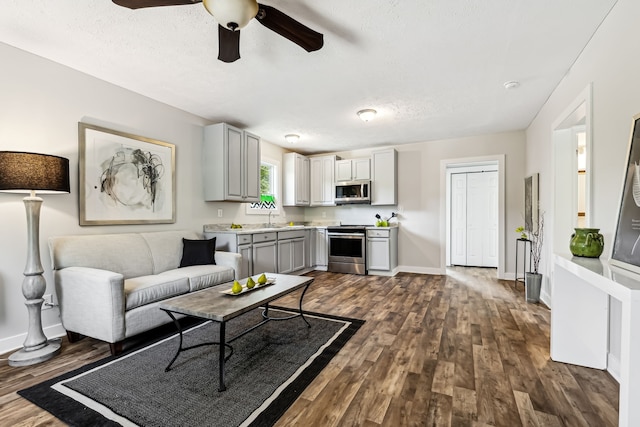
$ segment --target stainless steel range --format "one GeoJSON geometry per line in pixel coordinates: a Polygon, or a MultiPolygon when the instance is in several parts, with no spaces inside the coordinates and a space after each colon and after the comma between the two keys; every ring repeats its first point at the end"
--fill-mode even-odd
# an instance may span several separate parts
{"type": "Polygon", "coordinates": [[[328,264],[327,271],[334,272],[367,275],[366,266],[366,226],[362,225],[343,225],[341,226],[333,226],[327,227],[327,231],[329,243],[328,264]]]}

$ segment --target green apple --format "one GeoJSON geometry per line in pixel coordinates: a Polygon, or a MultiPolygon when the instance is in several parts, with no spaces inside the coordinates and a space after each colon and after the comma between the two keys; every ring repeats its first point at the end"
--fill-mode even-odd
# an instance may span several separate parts
{"type": "Polygon", "coordinates": [[[236,294],[241,293],[243,289],[241,284],[236,280],[235,280],[231,289],[232,293],[236,294]]]}

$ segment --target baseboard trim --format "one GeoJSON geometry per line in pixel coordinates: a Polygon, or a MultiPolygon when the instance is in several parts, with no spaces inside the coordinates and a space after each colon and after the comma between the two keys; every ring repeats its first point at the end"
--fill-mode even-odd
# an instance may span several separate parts
{"type": "Polygon", "coordinates": [[[606,371],[620,384],[620,359],[611,353],[607,353],[607,366],[606,371]]]}
{"type": "Polygon", "coordinates": [[[368,270],[366,274],[380,276],[392,277],[396,275],[398,271],[397,268],[391,271],[377,270],[368,270]]]}
{"type": "MultiPolygon", "coordinates": [[[[0,340],[0,354],[5,354],[19,349],[23,347],[23,344],[27,336],[27,333],[11,336],[0,340]]],[[[60,323],[53,325],[43,328],[46,337],[50,339],[55,338],[61,337],[66,335],[66,331],[60,323]]]]}
{"type": "Polygon", "coordinates": [[[505,272],[504,275],[504,280],[515,280],[515,273],[513,272],[505,272]]]}
{"type": "Polygon", "coordinates": [[[547,308],[551,309],[551,298],[550,294],[545,291],[542,291],[540,297],[540,302],[542,302],[547,308]]]}
{"type": "Polygon", "coordinates": [[[436,275],[446,275],[446,269],[411,266],[398,266],[398,272],[411,273],[421,274],[436,275]]]}

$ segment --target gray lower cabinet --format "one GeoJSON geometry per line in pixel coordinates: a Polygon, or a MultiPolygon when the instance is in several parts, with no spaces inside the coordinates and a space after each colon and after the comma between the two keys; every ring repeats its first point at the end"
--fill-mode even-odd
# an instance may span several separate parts
{"type": "Polygon", "coordinates": [[[316,269],[325,270],[327,269],[328,261],[328,241],[327,232],[326,228],[318,228],[314,230],[315,234],[315,259],[314,263],[316,267],[316,269]]]}
{"type": "Polygon", "coordinates": [[[238,253],[242,256],[241,263],[241,278],[247,277],[252,275],[253,269],[253,257],[252,244],[246,245],[241,245],[237,247],[238,253]]]}
{"type": "Polygon", "coordinates": [[[310,268],[315,266],[315,229],[306,229],[305,232],[305,252],[306,256],[305,265],[306,268],[310,268]]]}
{"type": "Polygon", "coordinates": [[[286,274],[305,268],[305,237],[302,238],[290,239],[278,241],[278,265],[279,267],[278,272],[282,274],[286,274]]]}
{"type": "Polygon", "coordinates": [[[277,232],[260,232],[252,234],[252,271],[251,275],[256,275],[266,272],[277,273],[277,232]]]}
{"type": "Polygon", "coordinates": [[[205,232],[205,238],[209,239],[216,236],[216,250],[228,251],[238,253],[242,255],[240,276],[242,278],[266,272],[276,273],[278,268],[277,257],[277,232],[272,232],[244,233],[240,234],[230,233],[205,232]]]}
{"type": "Polygon", "coordinates": [[[240,234],[224,232],[205,232],[205,237],[209,239],[216,236],[216,249],[226,251],[242,254],[241,267],[241,278],[264,273],[293,273],[310,266],[313,260],[309,254],[310,250],[309,244],[310,236],[310,230],[298,229],[277,232],[271,231],[248,233],[244,232],[240,234]]]}
{"type": "Polygon", "coordinates": [[[306,230],[293,230],[289,231],[278,232],[278,273],[285,274],[297,271],[303,269],[306,263],[306,257],[305,252],[306,230]]]}
{"type": "Polygon", "coordinates": [[[277,244],[275,240],[267,242],[253,244],[253,252],[252,257],[253,271],[252,275],[255,275],[263,273],[276,273],[277,261],[277,244]]]}
{"type": "Polygon", "coordinates": [[[397,228],[385,228],[383,229],[367,229],[367,269],[369,274],[392,275],[398,264],[397,257],[397,228]]]}
{"type": "Polygon", "coordinates": [[[305,238],[297,238],[299,239],[294,239],[293,244],[293,255],[292,259],[293,271],[297,271],[305,268],[306,261],[305,250],[305,238]]]}

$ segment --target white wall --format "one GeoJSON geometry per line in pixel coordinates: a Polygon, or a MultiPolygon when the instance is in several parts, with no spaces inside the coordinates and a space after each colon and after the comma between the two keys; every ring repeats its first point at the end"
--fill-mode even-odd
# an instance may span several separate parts
{"type": "MultiPolygon", "coordinates": [[[[50,235],[108,233],[181,229],[201,230],[204,223],[263,223],[267,216],[246,215],[244,204],[203,202],[200,156],[203,127],[210,123],[205,120],[4,44],[0,44],[0,91],[3,101],[0,105],[0,150],[35,151],[69,158],[71,166],[71,194],[44,196],[40,228],[41,252],[48,293],[54,293],[47,241],[50,235]],[[177,223],[168,225],[95,226],[83,227],[78,226],[78,125],[79,120],[176,144],[177,202],[177,223]],[[223,208],[223,218],[216,217],[218,208],[223,208]]],[[[401,210],[399,261],[404,270],[428,273],[441,273],[440,219],[440,160],[502,154],[506,155],[506,219],[507,271],[513,271],[514,257],[509,248],[515,235],[509,232],[522,223],[524,151],[524,131],[499,134],[397,146],[399,175],[399,206],[370,207],[285,208],[286,221],[337,219],[347,223],[374,223],[374,214],[389,215],[393,211],[401,210]]],[[[26,224],[22,195],[0,194],[0,353],[22,346],[27,327],[27,315],[21,290],[26,254],[26,224]]],[[[62,333],[57,309],[43,311],[43,324],[48,337],[62,333]]],[[[262,156],[280,159],[284,149],[264,142],[262,156]]],[[[368,155],[371,151],[340,153],[345,159],[368,155]]]]}
{"type": "MultiPolygon", "coordinates": [[[[265,222],[266,216],[245,216],[244,204],[228,203],[209,203],[203,201],[200,156],[204,125],[211,124],[205,120],[52,62],[0,43],[0,95],[0,150],[30,151],[58,155],[69,158],[71,171],[71,195],[44,195],[40,226],[41,256],[47,282],[47,293],[54,293],[47,241],[50,235],[127,232],[178,229],[202,230],[203,224],[217,222],[265,222]],[[177,199],[177,220],[175,224],[164,225],[98,226],[82,227],[78,225],[78,121],[101,125],[105,127],[165,141],[176,145],[177,199]],[[217,208],[223,208],[224,218],[217,218],[217,208]]],[[[26,258],[26,218],[21,196],[0,192],[0,353],[22,346],[27,328],[27,313],[21,291],[21,286],[26,258]]],[[[48,336],[60,334],[58,309],[43,311],[43,325],[48,336]]],[[[275,145],[265,143],[262,150],[267,156],[280,158],[283,150],[275,145]]],[[[287,220],[303,220],[304,211],[300,208],[287,209],[287,220]]]]}
{"type": "MultiPolygon", "coordinates": [[[[600,228],[605,240],[605,250],[601,258],[605,259],[610,257],[621,193],[631,127],[632,117],[640,112],[640,56],[634,53],[637,49],[637,18],[640,14],[640,2],[633,0],[619,0],[569,72],[558,86],[527,131],[527,173],[540,172],[540,191],[541,203],[548,213],[548,222],[553,220],[553,164],[549,161],[552,157],[552,124],[589,83],[593,84],[592,104],[593,108],[592,193],[592,215],[591,226],[600,228]]],[[[610,342],[612,357],[619,357],[620,305],[614,301],[611,312],[610,342]]],[[[544,257],[545,263],[543,271],[547,277],[552,277],[551,256],[552,241],[548,240],[544,257]]],[[[566,230],[567,247],[572,230],[566,230]]],[[[548,293],[550,284],[546,282],[543,291],[548,293]]],[[[548,239],[554,238],[550,233],[545,233],[548,239]]],[[[576,295],[576,304],[579,304],[580,295],[576,295]]]]}
{"type": "MultiPolygon", "coordinates": [[[[307,220],[335,219],[350,224],[374,224],[376,212],[385,218],[394,211],[399,213],[399,267],[401,271],[441,274],[441,235],[440,231],[441,217],[441,199],[440,166],[441,160],[481,157],[505,154],[505,215],[506,225],[505,230],[506,260],[505,271],[512,276],[515,264],[515,256],[513,249],[517,235],[513,230],[523,223],[524,195],[524,160],[525,137],[524,132],[510,132],[497,134],[446,140],[423,142],[405,145],[392,146],[398,151],[398,206],[352,206],[317,208],[307,208],[305,214],[307,220]],[[321,216],[324,211],[326,218],[321,216]]],[[[337,153],[342,158],[355,158],[369,156],[371,149],[337,153]]]]}

